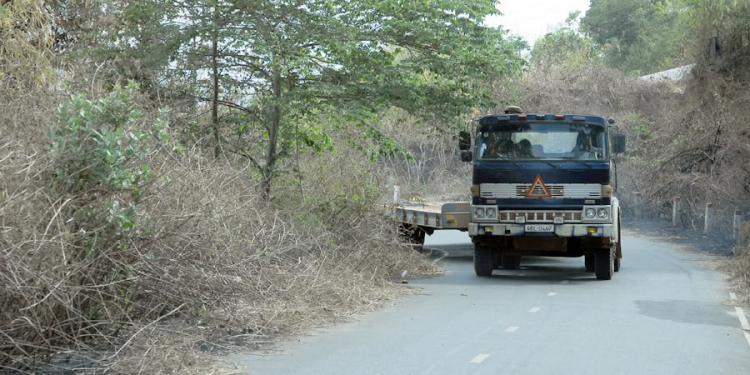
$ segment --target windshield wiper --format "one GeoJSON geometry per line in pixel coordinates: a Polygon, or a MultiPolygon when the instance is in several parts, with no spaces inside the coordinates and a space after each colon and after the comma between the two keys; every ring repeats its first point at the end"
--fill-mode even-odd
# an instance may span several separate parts
{"type": "Polygon", "coordinates": [[[544,162],[554,168],[557,168],[558,166],[549,162],[544,162]]]}
{"type": "Polygon", "coordinates": [[[594,167],[589,164],[581,161],[581,165],[582,164],[586,166],[590,169],[594,169],[592,168],[594,167]]]}

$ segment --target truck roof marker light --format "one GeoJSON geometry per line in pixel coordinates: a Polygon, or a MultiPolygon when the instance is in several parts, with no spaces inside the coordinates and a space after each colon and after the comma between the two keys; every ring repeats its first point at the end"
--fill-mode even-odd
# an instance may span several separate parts
{"type": "Polygon", "coordinates": [[[584,122],[586,121],[586,117],[584,116],[572,116],[573,121],[584,121],[584,122]]]}
{"type": "Polygon", "coordinates": [[[524,115],[518,115],[518,120],[524,121],[527,120],[527,115],[523,114],[524,115]]]}
{"type": "Polygon", "coordinates": [[[557,120],[565,120],[565,115],[554,115],[554,119],[557,120]]]}
{"type": "Polygon", "coordinates": [[[536,114],[536,119],[539,120],[544,120],[546,119],[546,115],[542,114],[538,114],[537,116],[536,114]]]}

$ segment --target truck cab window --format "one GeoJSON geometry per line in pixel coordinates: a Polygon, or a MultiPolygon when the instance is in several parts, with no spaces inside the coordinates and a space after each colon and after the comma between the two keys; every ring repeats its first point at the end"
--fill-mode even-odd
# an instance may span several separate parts
{"type": "Polygon", "coordinates": [[[596,125],[575,123],[528,123],[497,126],[486,131],[481,132],[477,143],[479,160],[606,160],[607,155],[605,127],[596,125]]]}

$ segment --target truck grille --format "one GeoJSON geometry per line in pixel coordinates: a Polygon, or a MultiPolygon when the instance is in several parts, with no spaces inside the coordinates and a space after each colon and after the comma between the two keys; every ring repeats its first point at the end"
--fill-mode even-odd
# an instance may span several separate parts
{"type": "MultiPolygon", "coordinates": [[[[547,184],[546,186],[550,193],[552,198],[596,199],[601,198],[601,184],[547,184]]],[[[532,184],[480,184],[480,197],[492,199],[524,199],[532,184]]]]}
{"type": "Polygon", "coordinates": [[[563,216],[565,223],[578,223],[582,221],[582,211],[499,211],[499,221],[504,222],[515,223],[517,217],[521,216],[525,217],[525,223],[553,223],[555,216],[563,216]]]}

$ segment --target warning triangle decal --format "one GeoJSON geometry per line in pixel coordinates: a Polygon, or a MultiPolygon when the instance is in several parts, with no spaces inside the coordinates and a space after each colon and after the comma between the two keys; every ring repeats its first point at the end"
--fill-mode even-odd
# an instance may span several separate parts
{"type": "Polygon", "coordinates": [[[552,196],[550,192],[542,180],[541,175],[537,175],[534,181],[527,192],[526,197],[531,198],[551,198],[552,196]]]}

